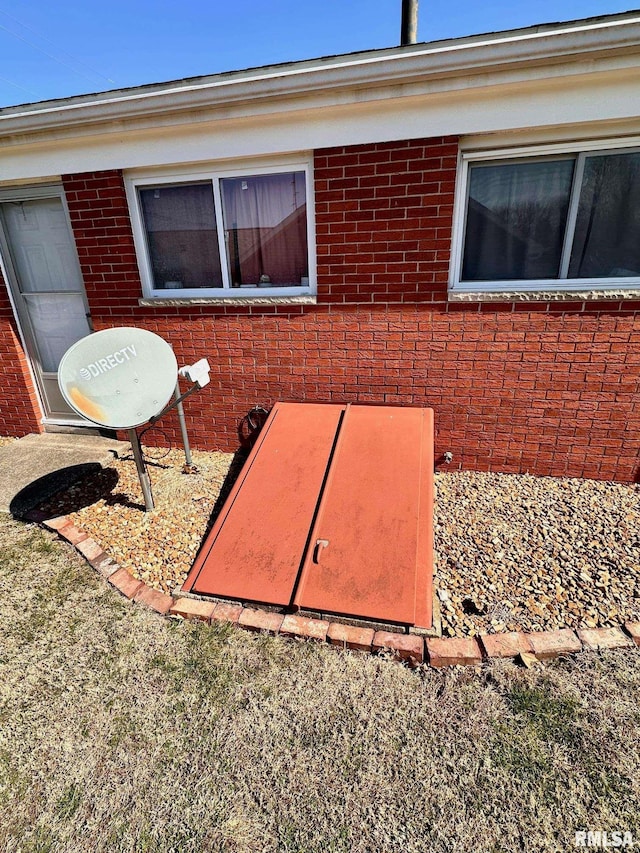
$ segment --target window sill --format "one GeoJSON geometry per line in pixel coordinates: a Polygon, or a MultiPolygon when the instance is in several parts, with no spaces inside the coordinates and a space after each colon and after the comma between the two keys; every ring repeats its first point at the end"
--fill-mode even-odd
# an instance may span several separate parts
{"type": "Polygon", "coordinates": [[[163,297],[139,298],[138,306],[149,307],[188,307],[196,305],[223,305],[231,307],[236,306],[248,306],[297,305],[315,305],[317,301],[315,295],[282,296],[268,296],[229,297],[222,296],[202,297],[185,297],[181,298],[163,297]]]}
{"type": "Polygon", "coordinates": [[[518,290],[514,289],[503,291],[461,291],[449,290],[448,297],[449,302],[466,302],[470,303],[483,302],[560,302],[564,301],[573,302],[604,300],[611,301],[640,300],[640,289],[606,289],[586,288],[579,290],[518,290]]]}

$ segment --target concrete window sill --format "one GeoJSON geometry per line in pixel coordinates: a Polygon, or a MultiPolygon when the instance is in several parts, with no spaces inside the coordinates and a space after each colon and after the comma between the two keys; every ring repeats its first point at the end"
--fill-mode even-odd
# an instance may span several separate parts
{"type": "Polygon", "coordinates": [[[505,302],[509,301],[518,302],[578,302],[602,300],[611,301],[640,300],[640,289],[621,289],[611,290],[585,289],[580,291],[557,290],[523,291],[513,290],[496,292],[492,291],[485,291],[461,292],[449,291],[448,298],[449,302],[475,303],[480,302],[505,302]]]}
{"type": "Polygon", "coordinates": [[[138,305],[145,307],[190,307],[196,305],[229,306],[227,307],[240,306],[303,305],[314,305],[318,302],[315,295],[304,295],[302,296],[267,296],[237,297],[214,297],[168,298],[159,297],[149,298],[142,298],[138,299],[138,305]]]}

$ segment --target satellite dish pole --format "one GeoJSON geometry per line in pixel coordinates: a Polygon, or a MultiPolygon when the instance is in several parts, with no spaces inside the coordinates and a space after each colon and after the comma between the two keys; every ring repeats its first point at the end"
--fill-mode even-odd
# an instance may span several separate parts
{"type": "Polygon", "coordinates": [[[182,404],[182,398],[178,379],[175,392],[175,406],[177,411],[185,455],[185,461],[184,472],[191,472],[193,470],[193,465],[189,440],[187,431],[183,405],[182,404]]]}
{"type": "Polygon", "coordinates": [[[143,494],[145,506],[145,511],[153,511],[155,507],[152,494],[150,478],[145,463],[137,432],[135,428],[130,428],[128,432],[140,484],[143,494]]]}
{"type": "Polygon", "coordinates": [[[150,426],[154,424],[170,411],[175,408],[177,410],[180,428],[185,454],[185,465],[183,469],[184,473],[192,473],[196,470],[193,465],[183,406],[182,402],[192,394],[206,386],[210,381],[210,366],[207,359],[201,359],[193,365],[188,365],[179,369],[175,389],[173,402],[169,402],[161,412],[149,419],[150,426]],[[187,378],[193,384],[186,392],[181,393],[179,381],[180,376],[187,378]]]}

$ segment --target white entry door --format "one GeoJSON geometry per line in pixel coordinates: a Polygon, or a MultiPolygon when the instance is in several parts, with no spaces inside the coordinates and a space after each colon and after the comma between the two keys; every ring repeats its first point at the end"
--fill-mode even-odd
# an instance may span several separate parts
{"type": "Polygon", "coordinates": [[[57,385],[57,369],[62,356],[71,345],[92,331],[84,286],[74,241],[61,188],[44,188],[28,192],[23,190],[13,193],[6,191],[0,195],[0,218],[3,232],[2,247],[3,265],[12,294],[17,317],[39,389],[45,416],[52,421],[75,422],[81,420],[65,403],[57,385]]]}

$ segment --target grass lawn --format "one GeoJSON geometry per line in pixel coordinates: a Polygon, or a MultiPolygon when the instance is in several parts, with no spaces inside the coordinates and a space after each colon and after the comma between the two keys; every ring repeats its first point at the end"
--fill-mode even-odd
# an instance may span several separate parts
{"type": "Polygon", "coordinates": [[[69,548],[44,531],[0,517],[0,851],[27,853],[90,851],[265,851],[371,853],[450,851],[573,851],[575,830],[629,831],[640,845],[640,651],[584,655],[526,671],[507,663],[472,669],[410,671],[383,659],[340,653],[327,647],[244,633],[230,627],[172,623],[122,599],[69,548]]]}

